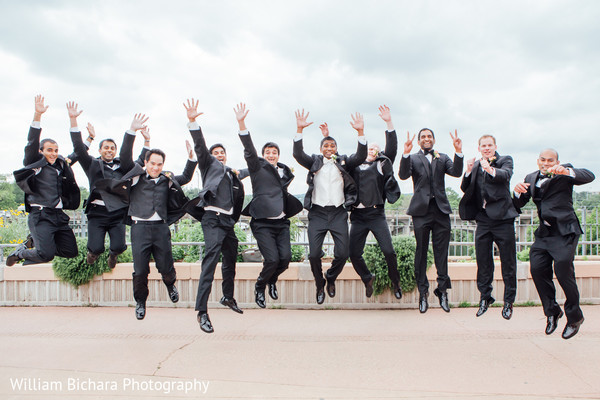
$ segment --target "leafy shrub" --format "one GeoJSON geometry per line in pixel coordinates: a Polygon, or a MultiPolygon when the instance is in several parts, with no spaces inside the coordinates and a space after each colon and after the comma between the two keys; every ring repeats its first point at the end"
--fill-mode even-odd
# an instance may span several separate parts
{"type": "MultiPolygon", "coordinates": [[[[397,256],[400,279],[400,286],[403,292],[411,292],[416,286],[414,270],[414,258],[416,247],[416,239],[412,236],[392,236],[392,242],[397,256]]],[[[366,245],[363,256],[370,271],[375,275],[374,288],[374,294],[379,295],[387,288],[391,288],[391,280],[389,279],[387,265],[385,258],[378,244],[366,245]]],[[[427,261],[428,268],[433,264],[433,253],[430,247],[428,252],[427,261]]]]}
{"type": "MultiPolygon", "coordinates": [[[[26,238],[29,232],[27,222],[27,217],[22,211],[10,210],[10,217],[6,216],[0,217],[0,243],[5,244],[18,244],[23,242],[26,238]]],[[[5,257],[14,251],[14,247],[8,247],[3,250],[5,257]]]]}
{"type": "MultiPolygon", "coordinates": [[[[69,283],[76,287],[92,280],[95,276],[111,271],[107,264],[109,251],[107,250],[102,254],[98,258],[94,264],[90,265],[86,263],[87,247],[87,239],[77,239],[78,255],[73,258],[69,258],[55,257],[53,261],[53,266],[54,274],[61,280],[69,283]]],[[[118,262],[132,262],[132,257],[131,250],[128,248],[125,252],[118,256],[118,262]]]]}
{"type": "Polygon", "coordinates": [[[291,262],[300,262],[304,260],[305,256],[305,250],[304,246],[300,245],[292,245],[291,248],[292,257],[291,258],[291,262]]]}
{"type": "MultiPolygon", "coordinates": [[[[179,222],[177,226],[177,232],[172,235],[172,242],[203,242],[204,240],[201,224],[195,221],[187,219],[184,219],[179,222]]],[[[173,259],[177,261],[192,262],[196,262],[201,259],[199,246],[180,246],[172,246],[173,259]]]]}
{"type": "Polygon", "coordinates": [[[529,253],[530,249],[531,248],[527,247],[521,250],[522,251],[517,252],[517,258],[519,261],[528,262],[530,259],[529,253]]]}

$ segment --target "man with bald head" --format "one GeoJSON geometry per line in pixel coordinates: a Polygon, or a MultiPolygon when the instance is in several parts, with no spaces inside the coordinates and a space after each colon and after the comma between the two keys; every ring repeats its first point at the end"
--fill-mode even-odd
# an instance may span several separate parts
{"type": "Polygon", "coordinates": [[[552,334],[557,327],[558,321],[564,314],[556,300],[556,290],[553,281],[553,262],[554,264],[554,273],[565,294],[564,312],[568,319],[561,338],[568,339],[576,335],[584,319],[579,303],[579,294],[576,282],[573,262],[579,237],[583,232],[573,208],[573,186],[592,182],[595,178],[594,174],[586,169],[576,169],[570,164],[560,164],[557,151],[553,149],[545,149],[539,155],[537,162],[539,170],[528,174],[523,182],[517,184],[514,189],[513,202],[519,210],[532,198],[537,207],[540,224],[535,233],[535,240],[530,249],[530,271],[542,303],[547,320],[545,334],[552,334]]]}

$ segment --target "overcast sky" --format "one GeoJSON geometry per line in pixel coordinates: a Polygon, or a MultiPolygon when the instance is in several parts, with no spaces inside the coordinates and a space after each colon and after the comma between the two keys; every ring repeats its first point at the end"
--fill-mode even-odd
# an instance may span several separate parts
{"type": "MultiPolygon", "coordinates": [[[[267,141],[277,141],[282,149],[281,161],[294,168],[296,176],[290,192],[305,193],[306,171],[292,158],[292,142],[295,131],[294,109],[305,108],[314,124],[305,130],[305,151],[316,154],[320,138],[319,123],[327,122],[343,154],[356,151],[356,133],[349,124],[351,112],[364,113],[367,139],[383,144],[385,124],[376,114],[379,104],[389,105],[401,147],[407,132],[415,133],[422,127],[435,131],[437,151],[453,154],[449,132],[457,128],[466,158],[476,157],[478,136],[489,133],[497,137],[499,154],[510,154],[516,160],[512,186],[535,168],[539,150],[551,146],[558,150],[562,161],[600,173],[600,1],[218,1],[34,1],[20,2],[0,0],[0,131],[3,155],[0,159],[0,173],[9,173],[20,167],[36,94],[43,94],[50,107],[42,119],[43,136],[57,140],[62,155],[72,152],[65,102],[75,100],[84,111],[79,120],[82,129],[89,121],[95,125],[98,138],[114,137],[119,143],[135,112],[148,114],[153,146],[163,149],[167,155],[165,169],[180,173],[185,163],[185,140],[189,138],[183,100],[196,97],[204,114],[199,120],[209,144],[219,141],[227,146],[230,167],[245,167],[233,109],[236,103],[245,102],[250,111],[246,121],[257,148],[267,141]]],[[[446,177],[447,185],[459,191],[459,178],[446,177]]],[[[80,186],[88,185],[79,165],[75,169],[80,186]]],[[[600,191],[600,179],[579,190],[600,191]]],[[[400,182],[403,193],[412,193],[412,181],[400,182]]],[[[198,171],[192,185],[201,184],[198,171]]],[[[141,147],[142,139],[137,141],[136,154],[141,147]]],[[[97,141],[91,153],[97,156],[97,141]]]]}

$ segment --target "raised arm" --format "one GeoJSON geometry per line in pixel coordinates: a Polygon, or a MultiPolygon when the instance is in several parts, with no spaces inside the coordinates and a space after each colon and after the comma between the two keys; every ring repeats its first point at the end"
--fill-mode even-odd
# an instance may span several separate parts
{"type": "MultiPolygon", "coordinates": [[[[311,156],[304,152],[303,147],[303,140],[301,136],[298,138],[294,139],[293,152],[293,156],[299,164],[308,169],[312,167],[313,160],[311,156]]],[[[303,108],[302,111],[298,110],[295,111],[296,120],[297,124],[297,135],[302,135],[303,129],[311,125],[314,122],[306,122],[309,115],[309,111],[305,113],[303,108]]]]}
{"type": "Polygon", "coordinates": [[[353,154],[348,157],[346,165],[346,170],[352,170],[360,165],[365,161],[368,154],[368,150],[364,136],[364,119],[362,115],[358,112],[353,115],[351,113],[351,120],[350,125],[356,130],[358,134],[358,138],[357,151],[353,154]]]}
{"type": "Polygon", "coordinates": [[[247,110],[244,103],[240,103],[233,109],[238,123],[240,132],[239,137],[244,147],[244,156],[250,172],[254,172],[260,170],[260,164],[258,155],[255,147],[252,141],[250,134],[247,130],[245,119],[248,114],[249,110],[247,110]]]}
{"type": "Polygon", "coordinates": [[[44,105],[44,97],[38,94],[35,98],[35,108],[33,121],[28,134],[27,143],[25,147],[23,164],[26,166],[39,160],[42,156],[39,152],[39,148],[41,128],[39,126],[42,114],[46,112],[49,106],[44,105]]]}
{"type": "Polygon", "coordinates": [[[201,129],[196,120],[196,118],[204,113],[198,112],[197,109],[199,101],[192,98],[187,100],[187,104],[183,102],[183,105],[186,110],[187,117],[189,122],[188,126],[194,143],[194,148],[198,162],[198,167],[202,170],[207,169],[211,162],[211,156],[201,129]]]}
{"type": "MultiPolygon", "coordinates": [[[[76,130],[71,130],[70,134],[73,145],[74,150],[73,154],[68,157],[70,161],[70,165],[74,165],[74,162],[79,161],[86,174],[94,157],[89,154],[89,148],[85,144],[82,139],[81,131],[78,129],[76,130]]],[[[87,126],[88,134],[88,141],[91,137],[92,141],[95,137],[95,131],[93,126],[89,122],[87,126]]]]}
{"type": "Polygon", "coordinates": [[[133,149],[133,142],[135,138],[137,131],[148,130],[147,126],[145,125],[149,118],[144,115],[140,113],[134,115],[129,131],[126,132],[123,144],[120,151],[120,159],[121,169],[128,171],[132,169],[135,165],[133,159],[132,153],[133,149]],[[126,141],[131,141],[131,145],[125,147],[126,141]],[[127,136],[133,136],[129,138],[127,136]]]}
{"type": "Polygon", "coordinates": [[[386,124],[386,143],[384,151],[384,155],[389,158],[392,163],[393,164],[397,155],[398,143],[396,132],[395,132],[391,117],[391,113],[389,107],[385,105],[379,107],[379,115],[386,124]]]}
{"type": "Polygon", "coordinates": [[[144,144],[142,149],[138,158],[135,162],[136,163],[142,166],[144,166],[145,162],[145,156],[148,151],[150,148],[150,136],[149,129],[150,128],[146,127],[142,129],[141,128],[140,132],[144,138],[144,144]]]}
{"type": "Polygon", "coordinates": [[[197,163],[194,159],[194,150],[192,146],[188,140],[186,140],[186,150],[188,155],[188,159],[186,163],[185,167],[181,175],[175,176],[174,179],[182,186],[190,182],[193,177],[197,163]]]}

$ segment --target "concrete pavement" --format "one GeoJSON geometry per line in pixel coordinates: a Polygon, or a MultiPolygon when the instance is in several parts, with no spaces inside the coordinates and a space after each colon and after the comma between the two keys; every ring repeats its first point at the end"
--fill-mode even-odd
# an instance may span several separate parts
{"type": "Polygon", "coordinates": [[[251,309],[240,315],[224,308],[208,310],[216,332],[210,335],[200,332],[193,309],[149,308],[145,321],[135,321],[133,307],[0,307],[0,399],[189,398],[302,399],[600,399],[600,306],[584,306],[585,321],[579,334],[569,341],[559,338],[566,320],[561,318],[558,330],[551,336],[544,335],[545,319],[541,307],[517,307],[510,322],[501,318],[501,308],[493,307],[482,317],[475,318],[475,308],[453,308],[448,315],[437,307],[422,315],[416,310],[317,310],[251,309]]]}

